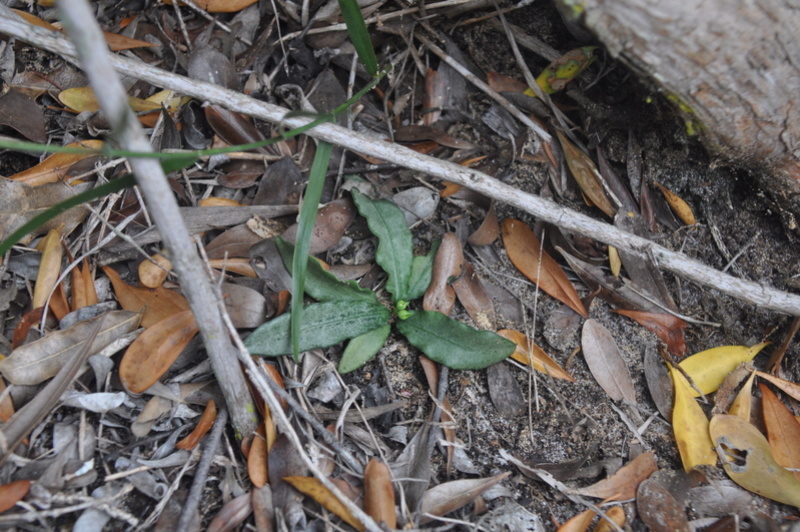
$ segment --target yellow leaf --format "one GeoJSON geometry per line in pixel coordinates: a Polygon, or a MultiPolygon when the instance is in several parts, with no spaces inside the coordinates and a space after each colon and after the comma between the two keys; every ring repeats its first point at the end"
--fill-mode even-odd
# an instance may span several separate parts
{"type": "Polygon", "coordinates": [[[749,423],[751,415],[751,407],[752,387],[756,373],[752,372],[750,377],[749,377],[733,402],[727,414],[737,416],[749,423]]]}
{"type": "MultiPolygon", "coordinates": [[[[90,87],[73,87],[60,92],[58,98],[62,104],[75,111],[82,112],[86,111],[93,112],[99,110],[99,106],[95,95],[90,87]]],[[[147,112],[160,110],[161,107],[159,102],[146,100],[129,96],[129,103],[134,112],[147,112]]]]}
{"type": "Polygon", "coordinates": [[[366,530],[364,525],[354,517],[351,513],[332,492],[317,479],[313,477],[291,476],[282,478],[298,491],[310,497],[316,502],[332,513],[336,515],[353,527],[360,531],[366,530]]]}
{"type": "Polygon", "coordinates": [[[800,481],[791,473],[775,462],[767,439],[753,426],[737,416],[725,415],[718,415],[713,417],[709,426],[709,431],[725,470],[732,480],[745,489],[779,502],[800,507],[800,481]]]}
{"type": "MultiPolygon", "coordinates": [[[[607,518],[614,522],[618,527],[623,528],[626,521],[625,510],[620,506],[615,506],[608,509],[605,513],[607,518]]],[[[600,520],[593,530],[593,532],[610,532],[615,530],[609,522],[605,520],[600,520]]]]}
{"type": "Polygon", "coordinates": [[[616,247],[612,246],[608,246],[608,250],[609,264],[610,269],[615,278],[619,278],[620,271],[622,265],[620,256],[616,247]]]}
{"type": "Polygon", "coordinates": [[[524,365],[532,365],[535,370],[553,376],[553,377],[575,382],[573,378],[556,362],[549,357],[540,347],[531,342],[533,349],[532,357],[529,348],[528,336],[518,331],[509,329],[497,330],[497,334],[515,343],[517,349],[512,353],[511,358],[524,365]]]}
{"type": "Polygon", "coordinates": [[[685,225],[696,225],[696,220],[692,210],[688,203],[678,196],[658,183],[653,183],[660,188],[667,202],[678,217],[685,225]]]}
{"type": "MultiPolygon", "coordinates": [[[[738,367],[741,363],[751,361],[770,342],[764,342],[751,347],[743,346],[723,346],[707,350],[688,357],[679,364],[690,377],[703,394],[708,394],[717,390],[729,373],[738,367]]],[[[690,388],[693,397],[698,397],[697,392],[690,388]]]]}
{"type": "Polygon", "coordinates": [[[557,529],[557,532],[583,532],[587,530],[595,516],[595,511],[588,509],[573,517],[563,524],[557,529]]]}
{"type": "Polygon", "coordinates": [[[60,231],[56,229],[51,229],[43,239],[40,244],[43,251],[39,267],[33,298],[33,308],[43,307],[54,289],[60,273],[63,252],[60,240],[60,231]]]}
{"type": "Polygon", "coordinates": [[[694,398],[693,390],[683,375],[670,365],[670,372],[675,388],[675,395],[672,419],[673,429],[681,458],[684,468],[687,472],[700,465],[716,465],[716,455],[708,432],[708,420],[705,414],[694,398]]]}
{"type": "MultiPolygon", "coordinates": [[[[196,0],[196,5],[210,13],[227,13],[240,11],[245,8],[255,3],[258,0],[196,0]]],[[[173,5],[173,0],[165,0],[166,4],[173,5]]],[[[179,5],[183,5],[180,1],[179,5]]]]}

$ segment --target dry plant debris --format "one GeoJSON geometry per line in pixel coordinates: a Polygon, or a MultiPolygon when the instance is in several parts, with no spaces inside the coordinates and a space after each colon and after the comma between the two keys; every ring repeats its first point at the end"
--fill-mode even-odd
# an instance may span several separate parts
{"type": "MultiPolygon", "coordinates": [[[[61,214],[30,234],[3,257],[0,266],[0,376],[0,525],[85,530],[277,530],[434,528],[513,530],[720,529],[771,530],[792,525],[800,505],[800,373],[794,323],[769,309],[795,309],[800,264],[795,239],[732,169],[716,168],[660,101],[594,44],[571,34],[551,5],[501,6],[512,25],[497,22],[498,12],[462,2],[361,5],[380,64],[392,71],[335,122],[290,139],[281,136],[304,115],[329,112],[371,79],[355,57],[336,4],[218,0],[138,7],[99,0],[93,4],[109,50],[127,56],[126,99],[155,151],[178,154],[276,137],[280,141],[257,150],[202,157],[167,180],[218,296],[202,303],[224,317],[245,378],[239,391],[247,401],[228,401],[227,381],[210,365],[189,283],[165,242],[171,232],[136,188],[127,188],[61,214]],[[283,323],[290,297],[285,246],[297,236],[296,215],[318,144],[343,131],[331,161],[311,244],[310,270],[328,281],[325,289],[363,294],[376,319],[348,345],[310,344],[298,362],[287,356],[249,357],[244,348],[258,338],[264,355],[286,353],[287,339],[252,332],[267,323],[283,323]],[[446,315],[499,340],[513,354],[482,372],[450,369],[424,356],[389,325],[433,350],[432,359],[447,362],[481,347],[454,342],[446,315]],[[295,112],[267,122],[233,105],[177,90],[170,72],[230,90],[295,112]],[[411,232],[401,245],[358,211],[376,201],[404,211],[390,222],[411,232]],[[551,199],[564,210],[531,217],[554,203],[526,205],[531,193],[551,199]],[[630,242],[657,242],[673,255],[643,252],[630,242]],[[437,311],[422,335],[407,319],[437,311]],[[523,63],[516,62],[507,35],[524,47],[523,63]],[[686,255],[712,266],[699,274],[695,262],[679,262],[686,255]],[[460,171],[449,184],[435,180],[454,168],[460,171]],[[713,287],[707,288],[662,272],[666,269],[713,287]]],[[[46,52],[13,31],[22,22],[34,40],[62,27],[48,2],[0,7],[0,124],[11,139],[93,150],[111,146],[120,125],[101,111],[103,96],[69,60],[72,51],[46,52]]],[[[91,152],[42,154],[8,147],[0,160],[0,230],[2,239],[57,202],[130,172],[125,160],[91,152]]],[[[358,312],[358,301],[317,306],[303,326],[313,335],[333,313],[358,312]]]]}

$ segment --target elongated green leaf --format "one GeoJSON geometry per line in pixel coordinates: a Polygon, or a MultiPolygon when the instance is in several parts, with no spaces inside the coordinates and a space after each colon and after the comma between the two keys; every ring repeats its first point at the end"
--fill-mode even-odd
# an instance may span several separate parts
{"type": "Polygon", "coordinates": [[[338,367],[339,374],[346,374],[362,366],[377,354],[384,345],[391,329],[390,324],[387,324],[352,339],[348,344],[344,351],[338,367]]]}
{"type": "Polygon", "coordinates": [[[292,284],[291,333],[294,359],[298,360],[302,321],[304,284],[311,238],[332,150],[332,145],[321,140],[318,145],[309,175],[309,179],[301,209],[291,270],[293,271],[292,284]]]}
{"type": "Polygon", "coordinates": [[[442,241],[435,241],[431,247],[431,249],[427,255],[420,255],[413,258],[407,296],[409,301],[422,297],[431,283],[434,258],[442,241]]]}
{"type": "Polygon", "coordinates": [[[339,5],[353,45],[357,53],[359,58],[367,72],[372,76],[378,75],[378,67],[376,55],[357,0],[339,0],[339,5]]]}
{"type": "MultiPolygon", "coordinates": [[[[384,325],[388,322],[390,314],[386,308],[379,304],[349,301],[336,301],[312,304],[304,309],[303,320],[309,325],[302,330],[299,346],[300,351],[331,346],[349,338],[354,338],[384,325]]],[[[253,355],[275,356],[293,353],[293,348],[291,340],[290,315],[285,314],[268,322],[257,329],[245,340],[245,344],[253,355]]]]}
{"type": "MultiPolygon", "coordinates": [[[[373,292],[360,286],[354,281],[341,281],[323,268],[319,261],[309,256],[305,281],[305,293],[311,297],[321,302],[330,301],[363,301],[378,304],[377,298],[373,292]]],[[[274,240],[287,270],[291,269],[295,246],[279,237],[274,240]]]]}
{"type": "Polygon", "coordinates": [[[410,343],[420,349],[431,359],[453,369],[481,369],[504,360],[516,350],[516,344],[490,331],[479,331],[437,312],[429,311],[412,312],[409,318],[397,322],[398,330],[407,337],[410,343]]]}
{"type": "Polygon", "coordinates": [[[393,295],[394,301],[409,300],[409,281],[412,269],[413,255],[413,242],[411,233],[407,227],[403,213],[395,204],[385,200],[372,200],[353,188],[352,193],[354,201],[361,215],[366,218],[370,230],[379,240],[379,244],[376,254],[376,262],[388,273],[387,290],[393,295]]]}

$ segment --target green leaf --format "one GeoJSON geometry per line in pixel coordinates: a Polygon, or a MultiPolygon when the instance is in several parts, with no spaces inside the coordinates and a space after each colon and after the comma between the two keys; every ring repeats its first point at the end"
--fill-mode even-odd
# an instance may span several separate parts
{"type": "Polygon", "coordinates": [[[439,247],[441,241],[437,241],[432,244],[431,249],[427,255],[415,256],[412,262],[411,272],[409,282],[408,297],[409,301],[423,296],[431,282],[434,259],[439,247]]]}
{"type": "Polygon", "coordinates": [[[516,344],[490,331],[479,331],[437,312],[429,311],[414,312],[405,320],[396,322],[398,330],[407,337],[410,343],[420,349],[431,359],[453,369],[481,369],[502,361],[515,351],[516,344]]]}
{"type": "Polygon", "coordinates": [[[291,322],[291,333],[294,358],[298,361],[303,307],[304,284],[311,238],[332,150],[332,144],[319,140],[310,172],[300,214],[292,265],[292,295],[291,322]]]}
{"type": "Polygon", "coordinates": [[[384,345],[392,327],[388,323],[380,327],[354,338],[350,341],[344,351],[338,367],[338,372],[343,375],[357,369],[362,366],[377,354],[384,345]]]}
{"type": "MultiPolygon", "coordinates": [[[[323,268],[319,261],[312,257],[308,257],[307,271],[305,277],[305,293],[311,297],[321,302],[330,301],[363,301],[378,304],[378,300],[373,291],[360,287],[356,281],[341,281],[323,268]]],[[[287,270],[291,270],[294,250],[294,246],[280,237],[276,237],[275,243],[287,270]]]]}
{"type": "Polygon", "coordinates": [[[413,255],[413,242],[411,233],[407,227],[403,213],[395,204],[385,200],[372,200],[355,189],[351,191],[355,203],[361,215],[366,218],[370,231],[380,240],[376,254],[376,261],[388,274],[386,289],[392,294],[395,301],[402,300],[409,300],[409,281],[412,269],[413,255]]]}
{"type": "Polygon", "coordinates": [[[339,0],[339,5],[353,45],[357,53],[359,58],[367,72],[372,76],[378,75],[378,67],[376,55],[365,23],[359,6],[357,0],[339,0]]]}
{"type": "MultiPolygon", "coordinates": [[[[304,310],[303,319],[307,326],[302,329],[299,346],[300,352],[316,348],[328,347],[349,338],[357,337],[384,325],[388,322],[390,315],[389,310],[379,304],[364,302],[341,301],[310,304],[304,310]]],[[[276,356],[293,353],[291,328],[290,324],[291,318],[289,314],[284,314],[259,327],[243,342],[253,355],[276,356]]]]}

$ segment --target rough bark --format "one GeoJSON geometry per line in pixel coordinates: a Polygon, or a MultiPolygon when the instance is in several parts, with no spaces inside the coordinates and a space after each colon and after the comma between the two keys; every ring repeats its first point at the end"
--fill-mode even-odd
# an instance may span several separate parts
{"type": "Polygon", "coordinates": [[[770,177],[766,187],[781,199],[796,213],[800,213],[800,3],[796,0],[561,0],[563,8],[580,19],[606,46],[610,53],[662,88],[687,120],[687,127],[695,127],[710,151],[725,161],[753,170],[757,175],[770,177]]]}

